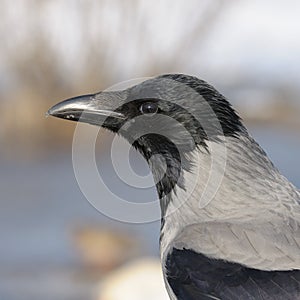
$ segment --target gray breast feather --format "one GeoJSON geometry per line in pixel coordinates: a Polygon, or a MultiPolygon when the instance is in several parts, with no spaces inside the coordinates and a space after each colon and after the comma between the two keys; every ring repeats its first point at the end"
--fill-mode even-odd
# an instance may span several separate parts
{"type": "MultiPolygon", "coordinates": [[[[193,157],[197,157],[197,167],[194,172],[184,172],[185,188],[177,190],[168,206],[162,231],[161,250],[163,258],[170,245],[175,243],[197,251],[206,255],[243,264],[253,268],[268,270],[277,269],[281,270],[300,269],[300,233],[299,229],[300,221],[300,193],[273,165],[261,148],[251,137],[244,135],[237,139],[227,138],[225,143],[227,158],[225,170],[221,168],[221,164],[217,164],[216,172],[223,174],[222,180],[215,188],[212,200],[204,207],[198,205],[205,189],[207,181],[210,176],[211,164],[212,159],[209,153],[194,153],[193,157]]],[[[209,147],[214,149],[216,155],[215,159],[218,160],[218,154],[223,146],[217,143],[208,143],[209,147]]]]}

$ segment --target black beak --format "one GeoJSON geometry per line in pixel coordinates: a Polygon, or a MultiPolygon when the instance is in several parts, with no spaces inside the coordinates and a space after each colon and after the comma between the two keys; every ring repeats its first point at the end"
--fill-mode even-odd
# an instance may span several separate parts
{"type": "Polygon", "coordinates": [[[120,106],[121,102],[116,92],[102,92],[98,94],[93,94],[80,96],[65,100],[55,105],[48,110],[47,114],[52,116],[73,121],[82,122],[101,126],[104,120],[108,118],[110,119],[110,122],[117,122],[125,119],[125,116],[120,112],[114,111],[120,106]]]}

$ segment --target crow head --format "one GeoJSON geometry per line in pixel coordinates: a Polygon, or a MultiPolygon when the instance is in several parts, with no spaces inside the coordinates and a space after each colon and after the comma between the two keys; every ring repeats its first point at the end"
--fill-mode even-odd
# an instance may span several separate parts
{"type": "Polygon", "coordinates": [[[132,145],[141,152],[149,164],[156,182],[158,193],[160,198],[168,194],[176,185],[184,189],[184,182],[180,178],[181,170],[189,170],[193,163],[189,154],[195,150],[208,151],[207,144],[209,140],[218,142],[222,136],[235,136],[240,132],[245,130],[239,118],[225,98],[211,86],[205,82],[195,77],[179,74],[166,74],[145,81],[127,89],[119,91],[106,91],[72,98],[59,103],[51,108],[48,113],[53,116],[74,121],[87,123],[99,126],[121,135],[132,145]]]}

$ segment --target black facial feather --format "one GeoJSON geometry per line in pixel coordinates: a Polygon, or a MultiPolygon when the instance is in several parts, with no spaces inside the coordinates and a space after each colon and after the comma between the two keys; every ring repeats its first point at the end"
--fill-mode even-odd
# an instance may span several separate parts
{"type": "Polygon", "coordinates": [[[158,108],[156,113],[162,116],[167,116],[171,118],[175,121],[170,128],[170,123],[166,124],[165,119],[152,116],[147,117],[146,121],[143,125],[143,127],[148,127],[150,131],[152,127],[160,131],[161,135],[172,135],[172,137],[177,143],[186,148],[180,150],[191,151],[197,146],[207,147],[205,141],[208,140],[207,134],[198,120],[187,110],[179,105],[175,102],[167,101],[163,99],[149,99],[138,99],[125,103],[115,111],[124,113],[127,117],[127,121],[141,115],[141,109],[143,105],[151,103],[156,104],[158,108]],[[193,140],[193,146],[186,140],[192,138],[193,140]]]}

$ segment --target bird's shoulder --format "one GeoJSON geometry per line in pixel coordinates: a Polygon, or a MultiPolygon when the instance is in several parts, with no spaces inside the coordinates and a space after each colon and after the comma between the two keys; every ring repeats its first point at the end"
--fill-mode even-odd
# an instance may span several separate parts
{"type": "Polygon", "coordinates": [[[190,249],[207,256],[213,258],[231,262],[246,266],[250,268],[269,271],[282,270],[300,269],[300,227],[292,222],[288,223],[281,220],[260,223],[258,219],[256,222],[241,223],[241,222],[234,223],[226,222],[208,222],[187,226],[178,234],[173,239],[169,244],[172,247],[179,249],[190,249]]]}

